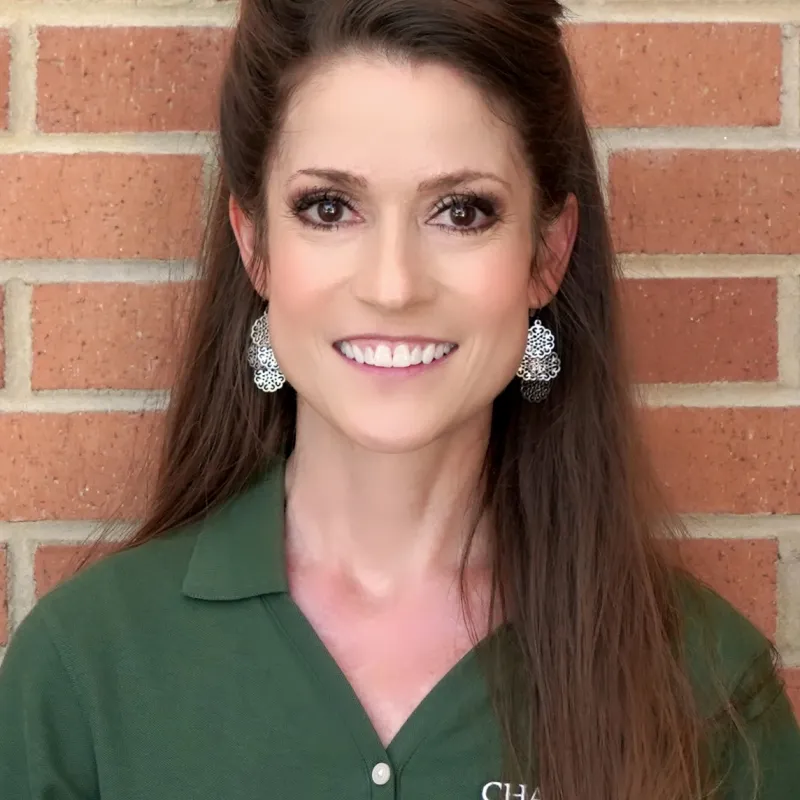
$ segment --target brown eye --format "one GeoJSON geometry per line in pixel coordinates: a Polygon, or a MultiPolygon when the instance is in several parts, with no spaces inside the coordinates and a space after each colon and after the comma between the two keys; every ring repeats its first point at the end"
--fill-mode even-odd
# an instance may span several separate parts
{"type": "Polygon", "coordinates": [[[470,191],[451,195],[439,201],[435,208],[435,215],[431,221],[438,219],[442,221],[436,223],[437,227],[460,234],[478,234],[492,228],[501,218],[500,210],[501,204],[494,196],[470,191]]]}
{"type": "Polygon", "coordinates": [[[450,209],[451,222],[458,227],[469,227],[475,222],[477,209],[473,206],[463,202],[453,203],[450,209]]]}
{"type": "Polygon", "coordinates": [[[290,202],[291,213],[299,219],[303,224],[315,229],[333,231],[344,225],[350,225],[353,221],[352,216],[357,216],[355,206],[351,200],[341,192],[332,188],[321,187],[305,193],[290,202]],[[352,215],[350,219],[346,218],[348,214],[352,215]]]}
{"type": "Polygon", "coordinates": [[[318,217],[321,222],[327,224],[334,224],[340,222],[343,212],[343,207],[337,200],[322,200],[318,205],[318,217]]]}

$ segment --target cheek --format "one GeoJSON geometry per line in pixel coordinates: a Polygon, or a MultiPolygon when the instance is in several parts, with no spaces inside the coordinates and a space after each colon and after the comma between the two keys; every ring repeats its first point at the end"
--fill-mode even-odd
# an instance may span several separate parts
{"type": "Polygon", "coordinates": [[[509,325],[516,327],[518,318],[527,318],[529,307],[528,289],[530,278],[530,262],[529,249],[524,241],[488,249],[482,253],[476,253],[474,258],[466,259],[452,279],[452,288],[469,304],[476,319],[507,330],[509,325]]]}
{"type": "Polygon", "coordinates": [[[269,261],[269,309],[273,348],[289,381],[296,385],[302,385],[308,359],[318,359],[317,348],[324,349],[324,339],[319,338],[320,331],[326,331],[326,323],[335,307],[332,296],[335,279],[335,271],[326,257],[325,248],[306,240],[296,232],[278,229],[268,245],[269,261]]]}
{"type": "Polygon", "coordinates": [[[304,308],[311,308],[316,304],[324,302],[325,297],[332,284],[334,272],[326,261],[324,249],[309,243],[300,236],[287,234],[282,236],[277,233],[269,246],[269,288],[271,304],[282,309],[288,314],[293,310],[300,311],[304,308]]]}

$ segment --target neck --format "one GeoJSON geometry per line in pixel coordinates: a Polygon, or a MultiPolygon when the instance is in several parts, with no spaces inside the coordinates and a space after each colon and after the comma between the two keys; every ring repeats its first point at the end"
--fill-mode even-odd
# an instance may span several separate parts
{"type": "Polygon", "coordinates": [[[301,402],[298,406],[296,446],[287,467],[287,534],[290,558],[347,573],[354,581],[383,593],[434,573],[451,572],[457,574],[470,533],[475,529],[475,541],[470,550],[470,565],[485,566],[486,519],[479,519],[482,469],[489,435],[490,416],[473,419],[451,433],[417,451],[398,454],[377,453],[354,444],[301,402]]]}

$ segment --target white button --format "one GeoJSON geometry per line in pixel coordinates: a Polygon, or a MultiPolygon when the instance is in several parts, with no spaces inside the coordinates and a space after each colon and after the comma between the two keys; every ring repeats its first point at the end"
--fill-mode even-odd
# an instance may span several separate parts
{"type": "Polygon", "coordinates": [[[375,784],[381,786],[389,782],[391,775],[391,770],[388,764],[382,762],[375,765],[372,771],[372,779],[375,784]]]}

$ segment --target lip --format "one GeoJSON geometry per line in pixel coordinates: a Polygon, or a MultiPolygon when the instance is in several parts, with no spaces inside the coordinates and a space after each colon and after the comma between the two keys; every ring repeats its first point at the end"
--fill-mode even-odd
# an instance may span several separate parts
{"type": "Polygon", "coordinates": [[[388,335],[377,333],[363,333],[361,334],[349,335],[343,336],[334,341],[334,345],[338,345],[345,341],[352,342],[364,342],[365,344],[385,342],[400,343],[427,344],[455,344],[452,341],[438,338],[414,335],[405,336],[403,335],[388,335]]]}

